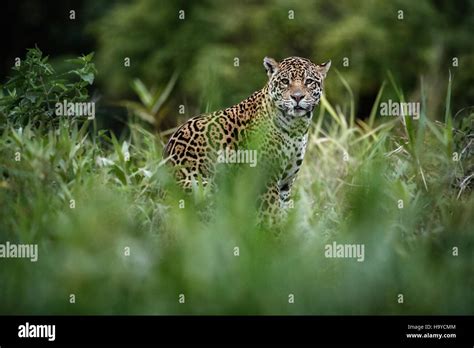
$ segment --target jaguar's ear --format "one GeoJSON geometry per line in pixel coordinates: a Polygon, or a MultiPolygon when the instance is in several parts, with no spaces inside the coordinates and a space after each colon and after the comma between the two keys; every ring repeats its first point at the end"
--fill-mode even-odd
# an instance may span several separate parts
{"type": "Polygon", "coordinates": [[[263,61],[263,64],[267,72],[267,75],[270,77],[278,71],[279,64],[272,58],[268,57],[265,57],[263,61]]]}
{"type": "Polygon", "coordinates": [[[321,74],[323,78],[326,78],[327,72],[328,72],[331,65],[331,60],[327,61],[327,62],[317,65],[317,69],[320,74],[321,74]]]}

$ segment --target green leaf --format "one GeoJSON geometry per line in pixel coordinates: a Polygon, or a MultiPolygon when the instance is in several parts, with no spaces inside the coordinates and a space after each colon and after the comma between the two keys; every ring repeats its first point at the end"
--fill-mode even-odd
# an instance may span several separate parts
{"type": "Polygon", "coordinates": [[[152,107],[152,103],[153,99],[151,94],[141,80],[137,78],[133,80],[132,84],[132,88],[139,98],[142,103],[148,108],[152,107]]]}
{"type": "Polygon", "coordinates": [[[448,85],[447,90],[446,98],[445,115],[445,126],[444,131],[447,155],[449,158],[452,154],[453,148],[453,129],[452,125],[451,104],[451,92],[452,82],[451,71],[449,71],[448,85]]]}

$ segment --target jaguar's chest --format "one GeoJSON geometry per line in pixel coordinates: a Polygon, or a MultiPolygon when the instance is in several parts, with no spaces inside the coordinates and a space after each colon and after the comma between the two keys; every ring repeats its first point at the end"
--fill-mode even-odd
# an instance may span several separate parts
{"type": "Polygon", "coordinates": [[[276,175],[279,182],[283,185],[291,182],[298,172],[302,164],[307,144],[309,126],[311,118],[303,118],[288,122],[288,117],[282,114],[268,114],[262,113],[262,117],[260,117],[246,125],[244,141],[245,146],[252,145],[251,147],[256,146],[259,158],[259,163],[268,163],[276,175]]]}
{"type": "Polygon", "coordinates": [[[282,184],[288,183],[290,181],[294,178],[302,164],[306,148],[308,136],[307,134],[294,138],[290,138],[286,141],[282,147],[283,158],[281,165],[281,175],[280,180],[282,184]]]}

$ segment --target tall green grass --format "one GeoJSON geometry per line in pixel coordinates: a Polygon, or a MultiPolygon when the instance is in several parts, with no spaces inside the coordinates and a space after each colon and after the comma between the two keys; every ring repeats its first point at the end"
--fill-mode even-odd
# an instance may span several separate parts
{"type": "Polygon", "coordinates": [[[294,206],[279,236],[256,226],[254,184],[251,170],[223,184],[215,195],[185,195],[176,186],[162,157],[164,141],[138,123],[131,123],[120,138],[106,130],[97,131],[93,124],[62,121],[58,128],[41,133],[29,124],[21,129],[7,128],[0,137],[0,242],[39,243],[39,261],[0,259],[0,314],[400,314],[474,314],[474,260],[474,199],[468,185],[461,191],[459,183],[469,177],[470,150],[453,162],[452,151],[463,151],[454,142],[448,85],[445,124],[430,121],[424,104],[420,120],[381,119],[376,110],[386,87],[384,83],[366,122],[355,119],[353,103],[348,115],[324,98],[314,120],[306,156],[294,190],[294,206]],[[341,243],[361,243],[365,245],[365,261],[325,258],[324,247],[334,241],[341,243]],[[180,293],[185,295],[185,303],[179,303],[180,293]],[[70,303],[70,294],[75,294],[75,303],[70,303]],[[289,294],[294,295],[294,303],[289,303],[289,294]],[[453,256],[453,248],[458,248],[458,256],[453,256]]]}

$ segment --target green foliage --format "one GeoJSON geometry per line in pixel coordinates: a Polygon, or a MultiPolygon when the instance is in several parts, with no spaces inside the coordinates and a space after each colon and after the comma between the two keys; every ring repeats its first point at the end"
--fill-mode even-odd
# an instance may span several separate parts
{"type": "MultiPolygon", "coordinates": [[[[264,85],[267,78],[261,63],[264,56],[272,56],[277,59],[297,55],[309,58],[318,63],[330,59],[353,90],[354,98],[350,98],[343,80],[329,78],[326,82],[326,92],[335,105],[339,105],[346,114],[351,107],[360,118],[369,116],[371,105],[388,70],[396,72],[398,85],[404,90],[407,101],[418,101],[421,94],[421,75],[429,86],[424,92],[429,103],[428,118],[443,121],[442,109],[447,81],[447,73],[450,68],[457,79],[452,89],[453,113],[472,103],[474,92],[473,76],[474,42],[471,38],[471,29],[474,23],[474,3],[469,0],[460,1],[455,4],[449,2],[397,0],[389,3],[371,0],[329,2],[324,0],[310,1],[281,0],[229,2],[210,0],[196,2],[155,0],[141,0],[130,3],[119,2],[102,18],[92,25],[92,31],[98,40],[97,63],[102,73],[102,82],[111,96],[122,97],[130,94],[129,81],[138,77],[148,86],[167,82],[171,71],[181,71],[181,78],[174,91],[172,101],[174,105],[186,104],[190,116],[209,109],[214,110],[237,103],[264,85]],[[130,57],[132,66],[124,68],[123,57],[130,57]],[[459,61],[458,66],[453,66],[454,57],[459,61]],[[180,11],[184,11],[184,19],[179,19],[180,11]],[[295,19],[289,19],[291,10],[295,19]],[[235,58],[240,60],[235,67],[235,58]]],[[[165,116],[176,125],[176,107],[165,116]]],[[[397,97],[393,91],[386,89],[384,97],[397,97]]]]}
{"type": "Polygon", "coordinates": [[[0,259],[0,314],[473,314],[474,262],[474,141],[473,82],[472,1],[448,2],[398,0],[392,3],[369,0],[354,2],[301,1],[227,2],[207,0],[201,2],[140,0],[133,2],[117,2],[90,27],[99,42],[97,61],[105,94],[128,99],[132,91],[138,99],[119,102],[133,116],[121,135],[83,123],[55,117],[55,103],[65,100],[79,102],[88,100],[88,88],[94,81],[96,73],[91,54],[71,61],[60,75],[38,49],[32,49],[0,91],[0,243],[38,243],[40,257],[36,265],[21,259],[0,259]],[[306,56],[317,62],[333,59],[334,73],[326,82],[326,91],[312,125],[306,156],[295,186],[294,207],[279,236],[256,225],[255,197],[258,186],[257,175],[249,169],[232,178],[220,177],[220,190],[213,195],[201,190],[189,197],[178,189],[162,157],[163,139],[144,128],[142,120],[161,130],[177,119],[176,105],[187,105],[184,117],[236,103],[265,84],[266,78],[261,62],[264,56],[284,57],[294,55],[306,56]],[[422,101],[419,121],[408,117],[379,121],[379,103],[390,97],[397,101],[422,101]],[[365,261],[325,258],[324,247],[331,242],[364,244],[365,261]],[[459,57],[460,67],[452,67],[452,57],[459,57]],[[179,293],[187,296],[185,305],[178,302],[179,293]],[[76,295],[76,304],[68,303],[70,293],[76,295]],[[288,294],[295,294],[295,304],[288,303],[288,294]],[[397,303],[398,294],[404,294],[405,304],[397,303]],[[130,57],[131,67],[124,67],[124,57],[130,57]],[[396,18],[402,9],[404,20],[396,18]],[[178,19],[182,9],[186,19],[178,19]],[[345,56],[351,65],[343,66],[345,56]],[[294,10],[295,20],[287,17],[294,10]]]}
{"type": "Polygon", "coordinates": [[[42,52],[37,48],[27,50],[26,58],[13,68],[14,74],[0,89],[0,114],[1,128],[8,124],[15,127],[24,126],[30,123],[38,125],[57,125],[58,118],[55,114],[56,103],[62,103],[65,99],[69,102],[81,102],[89,99],[87,87],[93,83],[96,71],[92,62],[93,54],[69,60],[69,70],[58,75],[48,61],[48,57],[43,57],[42,52]]]}
{"type": "Polygon", "coordinates": [[[188,197],[178,190],[162,158],[163,142],[136,123],[129,124],[127,135],[119,138],[107,131],[87,132],[88,124],[65,126],[64,122],[40,138],[36,129],[29,124],[20,131],[6,129],[0,140],[0,241],[39,244],[39,261],[35,264],[19,259],[4,259],[0,268],[0,313],[71,314],[471,314],[474,307],[473,287],[474,239],[472,228],[474,221],[474,197],[469,186],[459,186],[473,174],[466,171],[472,160],[472,125],[454,125],[455,150],[465,150],[459,161],[452,161],[444,135],[451,127],[429,120],[425,115],[412,125],[416,140],[411,144],[404,123],[399,119],[380,124],[356,123],[324,97],[312,129],[302,170],[296,182],[294,209],[279,236],[255,226],[255,181],[251,171],[231,180],[223,180],[221,188],[214,196],[188,197]],[[341,243],[361,243],[365,245],[365,261],[325,258],[324,247],[334,241],[341,243]],[[179,293],[187,296],[185,305],[178,302],[179,293]],[[76,304],[68,303],[70,293],[76,295],[76,304]],[[288,303],[288,294],[295,294],[295,304],[288,303]],[[404,295],[405,303],[397,303],[399,293],[404,295]],[[455,247],[459,249],[457,257],[452,254],[455,247]]]}
{"type": "Polygon", "coordinates": [[[132,83],[132,88],[135,93],[139,97],[140,103],[134,101],[128,100],[120,102],[119,105],[126,107],[132,114],[137,116],[141,119],[153,125],[158,129],[165,114],[162,109],[170,94],[178,78],[178,74],[174,74],[164,89],[156,91],[152,89],[150,90],[146,87],[140,79],[134,79],[132,83]]]}

